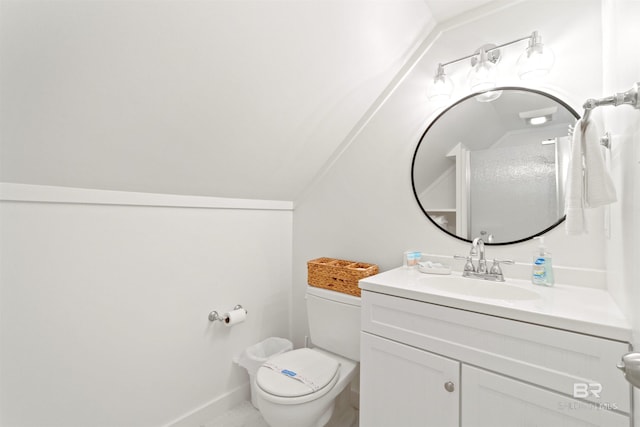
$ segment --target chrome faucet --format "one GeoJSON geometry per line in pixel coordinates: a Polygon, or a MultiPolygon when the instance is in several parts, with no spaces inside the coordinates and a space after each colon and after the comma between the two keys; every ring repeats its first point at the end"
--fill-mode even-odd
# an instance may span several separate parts
{"type": "Polygon", "coordinates": [[[470,252],[471,257],[478,255],[478,263],[477,267],[476,272],[483,274],[487,272],[487,267],[485,255],[485,250],[484,241],[479,236],[473,240],[472,245],[470,252]]]}
{"type": "Polygon", "coordinates": [[[511,264],[515,263],[511,260],[501,259],[503,260],[493,259],[493,263],[490,269],[487,268],[487,263],[485,255],[485,243],[481,237],[477,237],[472,241],[472,245],[468,256],[455,255],[454,259],[464,259],[466,262],[463,269],[463,277],[482,279],[501,282],[505,281],[503,273],[500,264],[511,264]],[[473,261],[476,255],[478,257],[477,268],[473,261]]]}

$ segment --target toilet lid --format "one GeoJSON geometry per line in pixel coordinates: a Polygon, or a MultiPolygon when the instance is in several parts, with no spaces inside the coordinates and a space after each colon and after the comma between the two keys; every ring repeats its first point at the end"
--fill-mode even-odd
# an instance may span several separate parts
{"type": "Polygon", "coordinates": [[[298,397],[308,395],[323,389],[337,376],[340,365],[338,361],[326,355],[307,348],[303,348],[280,354],[268,360],[258,369],[256,380],[257,385],[266,392],[273,395],[283,397],[298,397]]]}

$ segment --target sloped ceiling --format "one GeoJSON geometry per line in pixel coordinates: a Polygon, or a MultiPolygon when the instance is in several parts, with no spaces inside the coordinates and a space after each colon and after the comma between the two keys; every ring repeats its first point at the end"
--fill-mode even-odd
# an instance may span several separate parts
{"type": "Polygon", "coordinates": [[[424,0],[433,18],[436,22],[441,23],[453,18],[468,11],[479,7],[487,3],[489,3],[493,0],[424,0]]]}
{"type": "Polygon", "coordinates": [[[0,7],[0,180],[7,182],[160,193],[282,200],[295,200],[440,19],[444,20],[487,1],[460,1],[400,0],[388,1],[342,0],[170,1],[2,0],[0,7]]]}

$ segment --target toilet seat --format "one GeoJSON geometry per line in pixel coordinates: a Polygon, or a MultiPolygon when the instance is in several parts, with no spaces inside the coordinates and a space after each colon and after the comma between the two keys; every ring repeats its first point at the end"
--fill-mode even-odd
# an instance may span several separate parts
{"type": "Polygon", "coordinates": [[[339,377],[340,364],[337,360],[317,351],[305,348],[282,353],[270,359],[258,369],[256,377],[256,384],[265,394],[266,399],[285,404],[297,404],[302,403],[320,398],[333,388],[339,377]]]}

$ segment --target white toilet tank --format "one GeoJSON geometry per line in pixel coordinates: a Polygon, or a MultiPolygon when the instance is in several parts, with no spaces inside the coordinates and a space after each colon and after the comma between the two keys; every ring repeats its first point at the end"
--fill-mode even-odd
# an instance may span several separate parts
{"type": "Polygon", "coordinates": [[[306,301],[311,341],[313,345],[355,361],[360,361],[360,298],[358,297],[317,287],[307,286],[306,301]]]}

